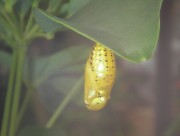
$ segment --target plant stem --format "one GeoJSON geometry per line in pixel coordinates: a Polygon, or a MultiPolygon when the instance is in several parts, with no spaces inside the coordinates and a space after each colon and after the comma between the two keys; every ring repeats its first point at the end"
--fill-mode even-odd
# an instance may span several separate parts
{"type": "Polygon", "coordinates": [[[34,33],[35,35],[39,29],[39,27],[36,23],[31,29],[31,31],[30,29],[26,35],[26,39],[30,39],[28,38],[33,37],[34,33]]]}
{"type": "Polygon", "coordinates": [[[5,103],[3,117],[1,132],[1,136],[6,136],[7,132],[8,123],[9,119],[10,109],[11,103],[12,97],[11,99],[12,95],[13,85],[16,69],[17,54],[16,50],[13,50],[12,60],[10,72],[9,78],[7,91],[5,103]]]}
{"type": "Polygon", "coordinates": [[[32,84],[33,80],[32,82],[33,78],[33,64],[32,57],[29,56],[27,59],[28,63],[27,68],[27,74],[26,76],[27,80],[24,80],[24,85],[25,85],[27,89],[25,90],[27,90],[24,98],[22,102],[22,104],[20,108],[17,116],[16,125],[16,130],[18,130],[22,119],[29,103],[32,97],[32,95],[35,89],[32,84]]]}
{"type": "Polygon", "coordinates": [[[52,116],[49,120],[46,125],[46,128],[51,128],[54,124],[59,116],[62,112],[63,110],[70,100],[75,93],[77,90],[78,92],[78,89],[81,84],[83,80],[83,78],[82,76],[79,80],[74,86],[68,94],[60,104],[57,108],[53,115],[52,116]]]}
{"type": "Polygon", "coordinates": [[[13,22],[15,21],[11,19],[13,18],[10,18],[8,14],[5,12],[3,11],[5,10],[0,9],[0,11],[2,15],[4,18],[4,19],[7,23],[7,25],[8,23],[12,30],[12,34],[13,33],[15,38],[17,39],[15,40],[21,40],[17,38],[20,38],[18,37],[19,33],[17,25],[13,22]]]}
{"type": "Polygon", "coordinates": [[[30,29],[33,23],[33,15],[32,10],[31,10],[29,18],[25,29],[25,34],[30,31],[30,29]]]}
{"type": "Polygon", "coordinates": [[[25,56],[26,48],[25,46],[20,46],[16,49],[18,49],[18,56],[17,69],[17,73],[15,83],[14,98],[13,96],[12,111],[14,112],[11,112],[11,119],[10,123],[9,136],[14,136],[16,131],[15,127],[16,125],[17,114],[19,106],[19,101],[21,88],[22,82],[22,78],[23,64],[25,56]]]}
{"type": "Polygon", "coordinates": [[[34,89],[31,87],[29,87],[28,92],[27,92],[25,97],[22,103],[22,105],[19,111],[16,123],[16,130],[17,130],[19,126],[25,111],[26,111],[26,109],[32,95],[34,89]]]}

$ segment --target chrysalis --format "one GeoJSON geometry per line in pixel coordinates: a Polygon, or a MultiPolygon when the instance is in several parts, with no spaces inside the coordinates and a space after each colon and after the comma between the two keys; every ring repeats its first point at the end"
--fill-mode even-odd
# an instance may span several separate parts
{"type": "Polygon", "coordinates": [[[87,61],[85,71],[85,94],[84,96],[86,107],[91,110],[99,110],[103,108],[106,104],[109,98],[110,98],[110,94],[115,80],[116,70],[115,56],[111,50],[97,43],[96,44],[93,48],[87,61]]]}

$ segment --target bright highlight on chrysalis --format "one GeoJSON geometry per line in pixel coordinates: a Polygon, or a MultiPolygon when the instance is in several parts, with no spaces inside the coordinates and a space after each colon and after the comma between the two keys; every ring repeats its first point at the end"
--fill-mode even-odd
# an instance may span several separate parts
{"type": "Polygon", "coordinates": [[[84,96],[86,107],[91,110],[99,110],[103,108],[106,104],[109,99],[110,99],[110,95],[112,88],[114,84],[116,72],[116,66],[114,53],[109,49],[97,43],[96,43],[91,52],[86,64],[85,73],[85,94],[84,96]]]}

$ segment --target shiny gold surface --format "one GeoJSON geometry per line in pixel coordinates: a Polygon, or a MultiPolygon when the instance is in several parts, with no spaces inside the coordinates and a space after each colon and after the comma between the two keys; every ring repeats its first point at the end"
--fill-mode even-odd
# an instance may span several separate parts
{"type": "Polygon", "coordinates": [[[110,98],[110,94],[115,80],[116,70],[115,57],[112,51],[105,47],[99,44],[96,44],[93,48],[86,64],[85,75],[85,94],[84,98],[85,98],[86,107],[91,110],[99,110],[103,108],[106,104],[109,98],[110,98]]]}

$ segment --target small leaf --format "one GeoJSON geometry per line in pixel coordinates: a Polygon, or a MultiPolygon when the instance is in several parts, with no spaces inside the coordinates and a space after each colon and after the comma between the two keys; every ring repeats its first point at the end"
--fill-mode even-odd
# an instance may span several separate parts
{"type": "Polygon", "coordinates": [[[141,62],[149,59],[152,55],[156,47],[158,39],[159,33],[159,16],[162,0],[111,0],[94,0],[87,5],[78,12],[72,16],[69,20],[66,20],[49,15],[44,12],[37,9],[34,11],[35,15],[38,20],[43,20],[49,23],[46,27],[43,23],[44,30],[49,30],[51,26],[55,29],[57,29],[63,26],[95,42],[99,42],[99,43],[112,49],[119,56],[130,61],[135,62],[141,62]],[[52,26],[56,23],[56,28],[52,26]]]}

